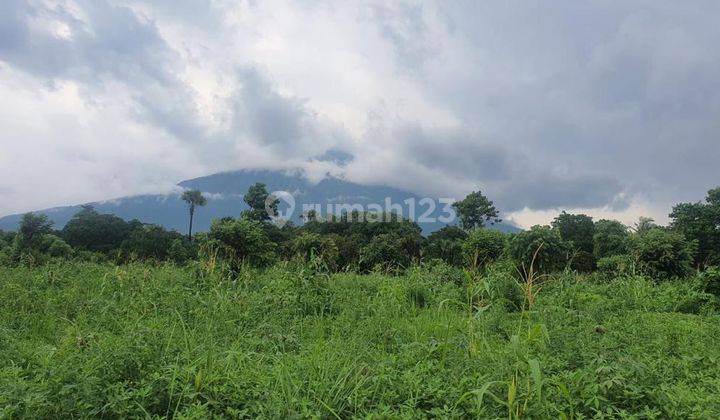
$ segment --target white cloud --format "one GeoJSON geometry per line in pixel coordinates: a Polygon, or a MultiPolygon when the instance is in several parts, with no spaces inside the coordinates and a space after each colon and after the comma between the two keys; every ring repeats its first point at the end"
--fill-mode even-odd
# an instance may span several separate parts
{"type": "Polygon", "coordinates": [[[713,20],[720,8],[716,2],[680,3],[669,1],[552,3],[373,1],[360,4],[323,1],[205,1],[7,0],[0,7],[0,193],[0,214],[127,195],[168,190],[181,179],[238,168],[306,168],[315,179],[329,171],[359,182],[384,183],[428,194],[458,196],[480,187],[521,225],[549,220],[560,208],[625,219],[644,213],[662,221],[674,201],[700,199],[718,178],[720,119],[720,51],[715,47],[720,31],[713,20]],[[330,149],[352,153],[355,159],[344,168],[312,158],[330,149]]]}

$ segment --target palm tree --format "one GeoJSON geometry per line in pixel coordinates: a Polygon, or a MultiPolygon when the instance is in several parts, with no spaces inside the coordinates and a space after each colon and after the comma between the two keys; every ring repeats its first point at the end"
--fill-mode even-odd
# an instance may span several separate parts
{"type": "Polygon", "coordinates": [[[199,190],[186,190],[182,195],[182,200],[188,203],[190,217],[188,238],[192,242],[192,233],[193,219],[196,206],[204,206],[208,203],[206,199],[199,190]]]}

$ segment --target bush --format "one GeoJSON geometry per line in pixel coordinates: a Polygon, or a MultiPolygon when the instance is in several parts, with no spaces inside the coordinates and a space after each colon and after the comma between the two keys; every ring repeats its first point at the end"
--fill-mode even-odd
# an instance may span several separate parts
{"type": "Polygon", "coordinates": [[[431,259],[423,263],[422,267],[425,272],[440,283],[452,283],[459,286],[466,284],[467,280],[465,272],[461,269],[455,266],[451,265],[440,259],[431,259]]]}
{"type": "Polygon", "coordinates": [[[100,214],[90,206],[84,206],[65,226],[62,231],[62,236],[67,243],[74,247],[95,252],[108,252],[119,248],[123,241],[127,239],[133,227],[133,225],[116,216],[109,214],[100,214]]]}
{"type": "Polygon", "coordinates": [[[620,255],[627,254],[629,250],[628,246],[629,234],[627,227],[618,221],[612,220],[600,220],[595,223],[595,233],[593,237],[593,253],[596,259],[599,259],[616,255],[620,255]]]}
{"type": "Polygon", "coordinates": [[[514,234],[509,243],[509,252],[512,258],[524,269],[529,271],[530,266],[533,262],[533,258],[535,255],[534,266],[534,271],[539,272],[548,273],[562,270],[566,267],[572,250],[569,244],[562,240],[558,231],[547,226],[539,226],[535,225],[530,230],[514,234]]]}
{"type": "Polygon", "coordinates": [[[121,247],[124,254],[133,256],[142,259],[149,259],[164,260],[169,257],[170,248],[173,246],[174,242],[179,240],[182,244],[183,236],[177,232],[164,230],[163,226],[148,224],[146,225],[140,225],[133,229],[128,238],[122,243],[121,247]]]}
{"type": "Polygon", "coordinates": [[[711,267],[699,275],[699,277],[702,285],[705,292],[712,294],[716,296],[720,296],[720,267],[711,267]]]}
{"type": "Polygon", "coordinates": [[[424,256],[429,259],[440,259],[451,265],[460,266],[465,262],[463,251],[463,242],[468,236],[467,232],[456,226],[447,226],[430,234],[425,244],[424,251],[424,256]]]}
{"type": "Polygon", "coordinates": [[[501,232],[496,230],[482,229],[476,229],[471,231],[463,243],[463,252],[467,261],[474,267],[483,267],[499,258],[503,254],[506,244],[506,236],[501,232]]]}
{"type": "Polygon", "coordinates": [[[615,255],[599,259],[597,263],[598,272],[601,274],[611,278],[630,275],[634,274],[635,268],[635,263],[630,255],[615,255]]]}
{"type": "Polygon", "coordinates": [[[368,245],[364,246],[360,253],[360,264],[362,269],[366,271],[380,268],[384,270],[397,272],[409,267],[412,263],[414,254],[411,250],[416,249],[414,238],[392,233],[388,233],[379,235],[373,238],[368,245]]]}
{"type": "Polygon", "coordinates": [[[185,264],[189,259],[193,258],[194,254],[193,249],[193,245],[186,240],[180,238],[176,238],[172,243],[168,251],[168,258],[177,264],[185,264]]]}
{"type": "Polygon", "coordinates": [[[336,269],[338,264],[339,256],[339,251],[337,246],[331,238],[322,236],[318,234],[314,233],[303,232],[294,239],[292,243],[292,249],[293,253],[302,257],[306,262],[311,260],[312,257],[317,258],[330,269],[336,269]]]}
{"type": "Polygon", "coordinates": [[[47,234],[43,236],[40,251],[52,257],[61,258],[66,258],[70,257],[73,253],[73,248],[60,238],[60,237],[53,235],[47,234]]]}
{"type": "Polygon", "coordinates": [[[522,289],[516,278],[515,271],[515,267],[512,261],[502,261],[488,266],[483,276],[479,278],[479,282],[470,285],[470,293],[476,295],[476,299],[480,299],[479,306],[484,306],[490,302],[509,311],[517,311],[522,309],[525,299],[522,289]]]}
{"type": "Polygon", "coordinates": [[[692,264],[696,247],[695,242],[690,242],[685,239],[684,235],[659,228],[653,228],[644,234],[634,236],[632,246],[632,255],[638,264],[638,268],[645,274],[656,279],[665,279],[675,277],[683,277],[689,275],[692,271],[692,264]]]}
{"type": "Polygon", "coordinates": [[[211,245],[216,245],[221,254],[231,265],[233,269],[238,269],[245,263],[255,266],[267,266],[276,259],[275,250],[275,245],[267,236],[261,222],[245,218],[237,219],[226,218],[213,221],[208,235],[211,245]]]}
{"type": "Polygon", "coordinates": [[[5,246],[1,248],[0,249],[0,266],[7,266],[11,265],[12,259],[12,248],[9,246],[5,246]]]}

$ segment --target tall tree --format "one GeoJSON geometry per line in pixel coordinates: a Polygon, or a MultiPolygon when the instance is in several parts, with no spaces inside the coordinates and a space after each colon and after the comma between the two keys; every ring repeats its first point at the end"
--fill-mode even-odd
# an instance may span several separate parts
{"type": "Polygon", "coordinates": [[[595,225],[591,217],[583,214],[569,214],[564,211],[554,219],[551,224],[555,228],[559,230],[561,237],[564,241],[571,242],[576,250],[583,251],[589,253],[593,253],[593,238],[595,231],[595,225]]]}
{"type": "Polygon", "coordinates": [[[595,223],[595,233],[593,237],[593,253],[596,259],[600,259],[617,255],[622,255],[628,253],[629,239],[629,235],[628,228],[618,221],[602,219],[595,223]]]}
{"type": "Polygon", "coordinates": [[[243,198],[244,202],[251,208],[244,212],[243,216],[252,220],[263,222],[270,220],[271,216],[276,216],[278,213],[278,206],[279,200],[274,197],[270,198],[270,194],[268,192],[265,184],[259,183],[253,184],[243,198]]]}
{"type": "Polygon", "coordinates": [[[19,237],[23,247],[34,247],[43,235],[51,233],[53,222],[49,220],[47,216],[43,214],[35,214],[31,212],[23,215],[19,227],[19,237]]]}
{"type": "Polygon", "coordinates": [[[94,252],[108,252],[119,248],[122,242],[127,239],[132,229],[131,224],[120,218],[111,214],[100,214],[91,205],[85,205],[79,212],[75,214],[62,230],[61,235],[65,241],[73,247],[94,252]]]}
{"type": "Polygon", "coordinates": [[[207,203],[206,199],[199,190],[186,190],[182,196],[182,200],[188,203],[189,213],[190,217],[189,224],[189,230],[188,237],[191,242],[192,240],[192,231],[194,215],[195,210],[196,206],[204,207],[207,203]]]}
{"type": "Polygon", "coordinates": [[[501,221],[498,210],[494,206],[493,202],[483,195],[481,191],[472,192],[463,200],[455,202],[453,206],[460,220],[461,225],[463,229],[468,230],[484,227],[486,222],[493,224],[501,221]]]}
{"type": "Polygon", "coordinates": [[[716,188],[708,192],[705,203],[700,202],[694,203],[680,203],[674,207],[670,216],[672,229],[683,234],[689,240],[694,240],[698,242],[698,251],[695,257],[695,265],[702,267],[713,265],[720,265],[720,188],[716,188]]]}
{"type": "Polygon", "coordinates": [[[638,220],[634,225],[632,229],[639,235],[642,235],[648,232],[652,229],[658,227],[653,218],[641,216],[638,220]]]}

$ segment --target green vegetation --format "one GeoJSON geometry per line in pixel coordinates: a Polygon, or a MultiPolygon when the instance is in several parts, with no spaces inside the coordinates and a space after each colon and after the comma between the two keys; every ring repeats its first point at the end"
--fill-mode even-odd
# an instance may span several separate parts
{"type": "Polygon", "coordinates": [[[191,242],[192,239],[192,233],[193,221],[196,207],[201,207],[206,205],[207,201],[206,199],[199,190],[186,190],[180,198],[188,204],[189,218],[189,224],[188,237],[191,242]]]}
{"type": "MultiPolygon", "coordinates": [[[[718,189],[710,191],[705,203],[676,205],[667,228],[644,217],[631,229],[618,222],[562,213],[551,224],[508,235],[483,227],[498,215],[491,202],[477,191],[457,206],[463,226],[448,226],[424,238],[417,223],[392,215],[346,213],[323,220],[309,213],[303,226],[271,224],[265,206],[277,214],[277,205],[262,184],[255,184],[245,198],[251,209],[238,216],[214,220],[210,231],[188,236],[135,220],[129,222],[85,207],[59,232],[44,215],[25,214],[16,233],[0,232],[0,343],[0,418],[151,417],[205,418],[214,416],[282,418],[289,417],[348,418],[442,417],[575,418],[591,417],[712,418],[720,417],[720,270],[717,266],[718,189]]],[[[195,192],[189,199],[190,214],[205,200],[195,192]]]]}
{"type": "Polygon", "coordinates": [[[530,309],[510,264],[499,263],[476,275],[440,265],[409,269],[402,276],[329,274],[308,264],[283,264],[260,272],[246,267],[233,275],[208,260],[186,266],[134,264],[119,266],[64,262],[37,267],[0,268],[1,295],[14,297],[0,301],[0,417],[160,417],[205,418],[211,416],[254,417],[425,417],[607,417],[716,418],[720,413],[720,350],[717,339],[720,329],[716,298],[703,292],[703,278],[655,283],[644,277],[597,278],[560,274],[546,281],[530,309]]]}

